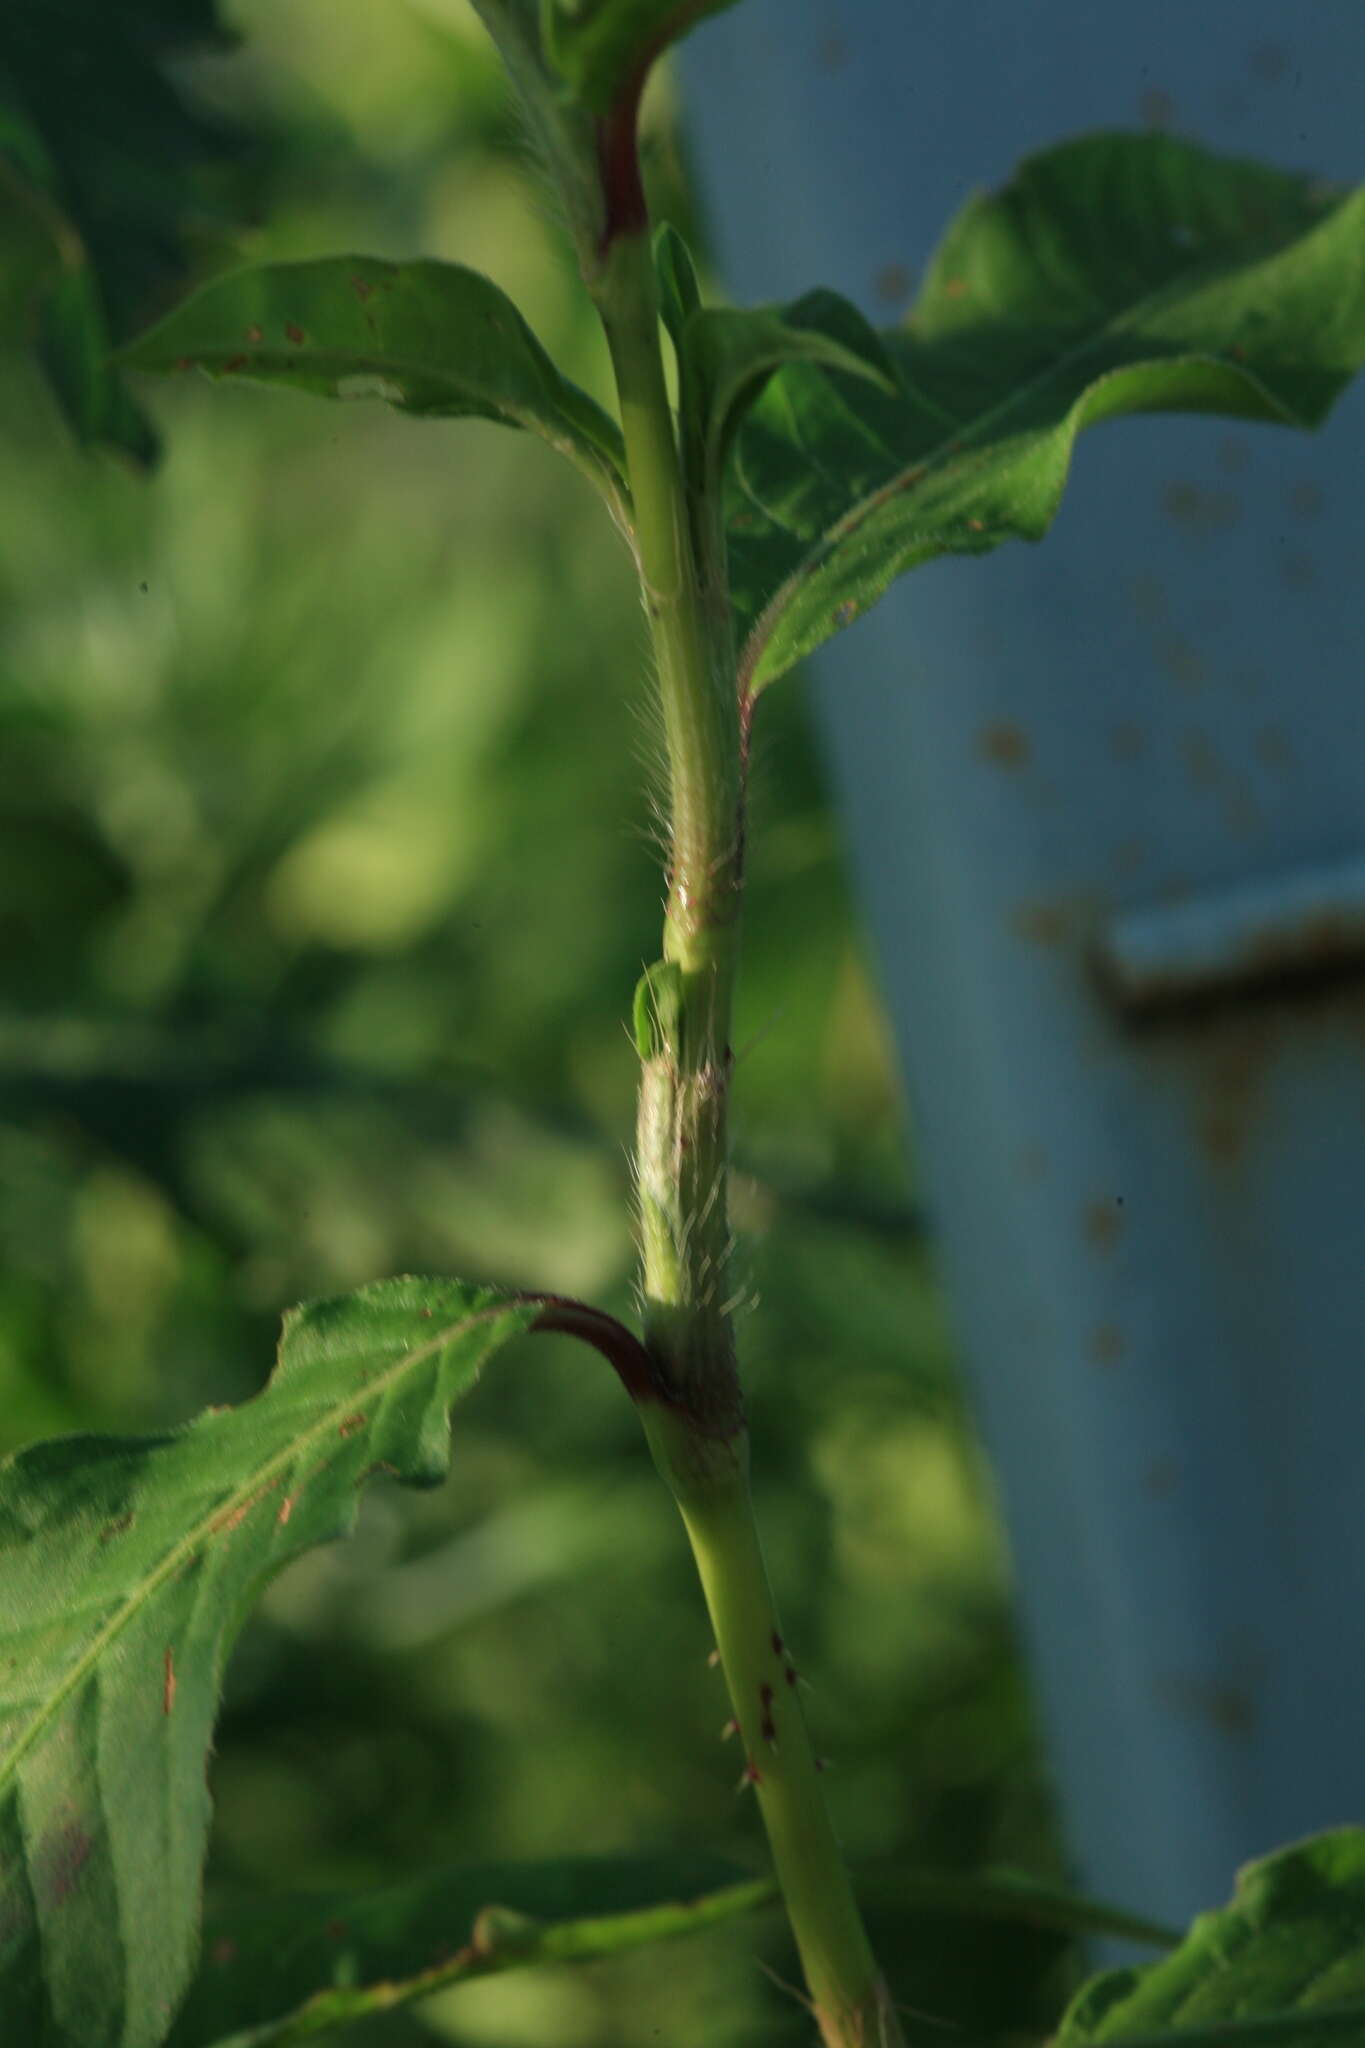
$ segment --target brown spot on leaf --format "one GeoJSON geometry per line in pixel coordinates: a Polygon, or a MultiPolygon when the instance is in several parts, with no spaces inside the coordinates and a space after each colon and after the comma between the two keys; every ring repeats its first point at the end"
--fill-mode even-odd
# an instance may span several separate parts
{"type": "Polygon", "coordinates": [[[346,1923],[339,1919],[335,1918],[327,1921],[325,1931],[330,1940],[339,1941],[346,1938],[349,1930],[346,1923]]]}
{"type": "Polygon", "coordinates": [[[339,1434],[343,1439],[354,1433],[365,1426],[366,1418],[362,1412],[357,1412],[344,1419],[339,1426],[339,1434]]]}
{"type": "Polygon", "coordinates": [[[237,354],[225,361],[223,368],[225,374],[236,373],[247,365],[248,357],[244,354],[237,354]]]}
{"type": "Polygon", "coordinates": [[[178,370],[185,371],[193,367],[193,359],[188,356],[182,356],[175,359],[174,367],[178,370]]]}
{"type": "Polygon", "coordinates": [[[985,524],[984,520],[978,517],[967,518],[966,525],[969,531],[979,533],[985,531],[985,524]]]}
{"type": "Polygon", "coordinates": [[[100,1532],[99,1541],[103,1544],[126,1532],[133,1524],[135,1517],[133,1510],[129,1510],[103,1527],[100,1532]]]}
{"type": "Polygon", "coordinates": [[[36,1878],[39,1892],[53,1905],[62,1905],[75,1888],[81,1872],[92,1854],[93,1839],[78,1822],[70,1821],[58,1827],[42,1844],[37,1860],[36,1878]]]}
{"type": "Polygon", "coordinates": [[[296,346],[304,343],[306,337],[303,329],[294,322],[286,322],[284,326],[284,332],[288,341],[296,346]]]}
{"type": "Polygon", "coordinates": [[[219,1967],[224,1967],[234,1962],[238,1953],[236,1941],[227,1936],[220,1936],[213,1942],[210,1953],[212,1962],[219,1967]]]}
{"type": "Polygon", "coordinates": [[[162,1698],[163,1712],[167,1717],[172,1713],[176,1699],[177,1683],[173,1647],[167,1646],[164,1653],[163,1691],[162,1698]]]}
{"type": "Polygon", "coordinates": [[[288,1523],[292,1514],[293,1496],[287,1495],[281,1501],[277,1514],[277,1523],[282,1526],[288,1523]]]}
{"type": "Polygon", "coordinates": [[[946,297],[956,299],[963,297],[967,293],[968,287],[967,280],[960,276],[947,279],[943,288],[946,297]]]}
{"type": "Polygon", "coordinates": [[[358,299],[363,304],[372,296],[375,288],[368,280],[357,274],[353,274],[350,279],[350,284],[358,299]]]}
{"type": "Polygon", "coordinates": [[[246,331],[246,338],[249,343],[258,344],[263,340],[263,331],[259,325],[253,324],[246,331]]]}

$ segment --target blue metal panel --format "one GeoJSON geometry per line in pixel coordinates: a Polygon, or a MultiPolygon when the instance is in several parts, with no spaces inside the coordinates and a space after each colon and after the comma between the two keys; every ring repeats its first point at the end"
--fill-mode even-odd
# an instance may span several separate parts
{"type": "MultiPolygon", "coordinates": [[[[917,1140],[983,1431],[996,1465],[1018,1569],[1022,1616],[1078,1865],[1090,1884],[1148,1912],[1180,1917],[1223,1897],[1242,1858],[1365,1809],[1365,1200],[1365,617],[1365,392],[1355,390],[1316,439],[1224,421],[1147,420],[1104,427],[1082,440],[1065,509],[1047,543],[920,570],[820,658],[817,698],[903,1056],[917,1140]]],[[[1163,122],[1208,143],[1351,181],[1365,176],[1365,12],[1352,0],[1291,9],[1278,0],[1151,0],[1139,10],[891,0],[751,0],[698,32],[683,66],[720,251],[750,300],[832,284],[884,320],[970,186],[1002,180],[1020,155],[1085,128],[1163,122]]]]}

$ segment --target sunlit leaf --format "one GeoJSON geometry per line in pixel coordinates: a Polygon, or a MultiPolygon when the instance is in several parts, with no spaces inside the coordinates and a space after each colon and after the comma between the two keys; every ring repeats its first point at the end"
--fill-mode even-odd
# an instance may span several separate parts
{"type": "Polygon", "coordinates": [[[549,58],[585,104],[603,113],[613,106],[666,47],[683,37],[700,19],[734,5],[736,0],[542,0],[543,37],[549,58]]]}
{"type": "Polygon", "coordinates": [[[349,1529],[361,1484],[378,1471],[421,1486],[436,1483],[449,1469],[448,1410],[492,1351],[535,1320],[539,1307],[453,1282],[403,1278],[292,1311],[285,1321],[277,1368],[262,1393],[236,1409],[208,1413],[175,1434],[137,1438],[73,1437],[36,1445],[0,1465],[0,2005],[6,2037],[31,2048],[152,2048],[163,2039],[193,1966],[209,1805],[205,1771],[225,1659],[238,1630],[266,1585],[292,1557],[349,1529]]]}
{"type": "Polygon", "coordinates": [[[577,464],[617,503],[623,495],[620,430],[585,393],[561,376],[513,304],[489,279],[463,266],[426,260],[397,264],[356,257],[253,268],[217,279],[192,295],[122,353],[123,363],[159,371],[197,366],[212,376],[250,378],[336,398],[377,397],[413,414],[441,417],[478,417],[532,430],[577,464]]]}
{"type": "Polygon", "coordinates": [[[1198,1917],[1177,1950],[1150,1966],[1105,1972],[1081,1989],[1068,2010],[1056,2038],[1056,2048],[1082,2048],[1082,2044],[1123,2043],[1128,2048],[1273,2048],[1303,2048],[1320,2041],[1365,2043],[1365,1828],[1344,1828],[1292,1846],[1243,1869],[1229,1905],[1198,1917]]]}
{"type": "Polygon", "coordinates": [[[1077,432],[1096,421],[1149,410],[1212,412],[1301,427],[1317,426],[1365,358],[1365,190],[1346,194],[1311,179],[1216,155],[1163,135],[1082,138],[1030,159],[1002,192],[972,199],[948,229],[906,327],[883,337],[902,382],[895,396],[803,366],[787,366],[769,384],[741,429],[728,479],[730,558],[745,681],[757,691],[869,608],[898,574],[943,553],[985,553],[1009,538],[1040,539],[1058,510],[1077,432]]]}
{"type": "Polygon", "coordinates": [[[712,1856],[676,1853],[665,1857],[580,1857],[542,1863],[449,1867],[373,1892],[286,1897],[242,1905],[207,1917],[202,1963],[168,2048],[200,2048],[222,2035],[253,2048],[281,2048],[469,1979],[546,1962],[604,1957],[713,1926],[772,1903],[778,1895],[772,1879],[750,1877],[712,1856]]]}

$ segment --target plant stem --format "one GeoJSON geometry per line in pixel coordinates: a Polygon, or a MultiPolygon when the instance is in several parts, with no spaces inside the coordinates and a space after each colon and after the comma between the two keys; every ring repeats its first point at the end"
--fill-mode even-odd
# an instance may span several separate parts
{"type": "Polygon", "coordinates": [[[830,1819],[763,1562],[748,1485],[748,1447],[725,1276],[729,1254],[727,1105],[731,1070],[730,1025],[742,884],[744,748],[735,678],[715,625],[719,592],[702,586],[692,536],[716,508],[688,506],[664,378],[648,220],[633,194],[590,282],[604,325],[615,370],[635,517],[635,546],[656,659],[670,774],[670,868],[662,963],[646,977],[636,1009],[642,1072],[636,1134],[645,1343],[664,1397],[640,1404],[651,1452],[678,1505],[693,1549],[744,1751],[743,1784],[754,1788],[826,2048],[903,2048],[903,2037],[872,1954],[830,1819]]]}

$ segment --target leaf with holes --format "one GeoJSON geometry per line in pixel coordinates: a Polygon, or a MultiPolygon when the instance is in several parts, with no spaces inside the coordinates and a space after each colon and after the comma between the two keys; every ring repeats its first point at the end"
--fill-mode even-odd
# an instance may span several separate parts
{"type": "Polygon", "coordinates": [[[542,0],[542,37],[548,59],[585,105],[603,114],[638,86],[654,60],[704,17],[734,5],[736,0],[542,0]]]}
{"type": "Polygon", "coordinates": [[[1055,2040],[1055,2048],[1079,2048],[1092,2043],[1128,2044],[1128,2048],[1238,2048],[1308,2048],[1315,2042],[1365,2043],[1365,1829],[1351,1826],[1309,1839],[1246,1867],[1239,1875],[1233,1899],[1225,1908],[1199,1916],[1174,1953],[1149,1966],[1105,1972],[1083,1987],[1069,2007],[1055,2040]]]}
{"type": "Polygon", "coordinates": [[[377,397],[416,415],[489,419],[535,432],[589,475],[619,513],[626,503],[620,431],[595,402],[560,374],[510,300],[488,278],[462,266],[426,260],[397,264],[354,257],[261,267],[214,279],[121,353],[122,363],[161,372],[197,366],[214,378],[241,377],[343,399],[377,397]]]}
{"type": "Polygon", "coordinates": [[[437,1483],[449,1468],[448,1410],[494,1350],[538,1319],[539,1306],[449,1281],[397,1279],[294,1310],[285,1320],[277,1367],[261,1395],[233,1410],[210,1412],[176,1433],[140,1438],[75,1437],[33,1446],[0,1466],[0,2005],[9,2038],[33,2048],[148,2048],[163,2040],[193,1966],[209,1808],[205,1770],[225,1660],[240,1626],[267,1584],[290,1559],[351,1527],[359,1485],[378,1471],[419,1486],[437,1483]]]}
{"type": "Polygon", "coordinates": [[[774,376],[743,425],[727,475],[727,522],[743,681],[756,692],[867,609],[900,573],[944,553],[985,553],[1009,538],[1039,540],[1057,513],[1078,431],[1096,422],[1146,410],[1203,411],[1302,427],[1317,426],[1365,359],[1365,189],[1344,194],[1317,181],[1214,154],[1163,135],[1083,138],[1030,159],[1002,192],[972,199],[948,229],[906,326],[882,337],[901,380],[895,395],[800,364],[774,376]]]}

